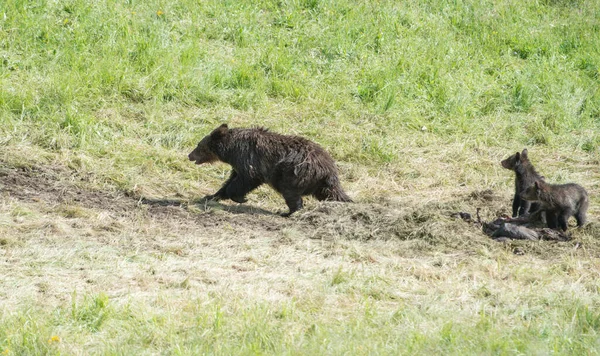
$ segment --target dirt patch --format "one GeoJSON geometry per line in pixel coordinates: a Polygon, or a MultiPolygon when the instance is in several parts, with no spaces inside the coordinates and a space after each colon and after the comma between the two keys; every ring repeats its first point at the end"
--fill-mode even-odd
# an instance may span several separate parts
{"type": "Polygon", "coordinates": [[[117,216],[130,217],[136,214],[147,214],[154,219],[190,219],[189,212],[185,209],[187,202],[181,202],[177,205],[173,204],[146,204],[141,198],[132,196],[125,192],[117,190],[100,190],[87,187],[87,182],[76,173],[64,167],[58,166],[34,167],[3,167],[0,161],[0,196],[8,197],[29,203],[44,203],[51,206],[59,205],[64,207],[75,206],[101,211],[108,211],[117,216]]]}
{"type": "Polygon", "coordinates": [[[42,201],[51,204],[75,204],[87,208],[105,210],[116,212],[126,212],[135,207],[136,201],[117,191],[113,192],[84,189],[77,185],[84,182],[62,166],[49,166],[47,167],[26,167],[14,168],[4,167],[0,168],[0,194],[28,202],[38,202],[42,201]]]}
{"type": "Polygon", "coordinates": [[[495,194],[491,189],[486,189],[484,190],[478,190],[471,192],[468,196],[469,199],[473,201],[498,201],[502,199],[499,195],[495,194]]]}
{"type": "Polygon", "coordinates": [[[247,205],[228,205],[215,202],[199,201],[190,201],[182,199],[155,199],[135,196],[119,190],[99,190],[86,187],[86,181],[65,167],[57,166],[35,167],[8,167],[0,161],[0,196],[8,197],[29,203],[44,203],[50,205],[79,206],[84,208],[110,212],[120,216],[128,217],[138,214],[145,214],[154,219],[185,220],[187,224],[193,222],[205,227],[216,227],[235,224],[246,227],[255,227],[270,231],[282,228],[291,222],[274,213],[247,205]]]}
{"type": "Polygon", "coordinates": [[[184,224],[192,224],[216,231],[223,228],[239,231],[270,232],[291,228],[310,238],[321,239],[348,239],[352,240],[389,239],[398,239],[402,240],[419,238],[434,239],[430,228],[438,215],[405,209],[401,210],[383,204],[369,203],[347,203],[325,202],[318,203],[296,213],[290,218],[282,218],[275,212],[268,211],[248,204],[237,204],[226,202],[216,202],[203,200],[191,201],[183,199],[156,199],[134,196],[118,190],[104,190],[90,189],[87,182],[75,172],[61,166],[31,167],[8,167],[4,165],[0,170],[0,195],[31,203],[43,203],[53,206],[62,206],[61,215],[67,217],[75,216],[69,211],[62,211],[68,208],[81,207],[98,211],[107,211],[119,216],[132,218],[141,214],[157,220],[177,220],[184,224]]]}

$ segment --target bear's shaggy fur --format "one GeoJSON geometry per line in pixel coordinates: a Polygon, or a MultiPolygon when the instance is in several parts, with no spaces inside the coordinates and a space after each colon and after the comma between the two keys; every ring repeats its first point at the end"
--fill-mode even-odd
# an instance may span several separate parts
{"type": "Polygon", "coordinates": [[[288,216],[303,207],[302,196],[312,195],[319,200],[328,200],[346,202],[351,202],[350,197],[343,191],[338,178],[335,162],[325,150],[315,143],[301,137],[282,135],[271,132],[263,128],[230,128],[224,123],[201,140],[198,145],[188,156],[189,160],[199,164],[221,161],[230,164],[233,168],[230,177],[215,194],[206,198],[213,199],[230,199],[236,202],[243,203],[247,194],[266,182],[283,196],[290,211],[281,215],[288,216]]]}
{"type": "Polygon", "coordinates": [[[526,189],[521,198],[531,201],[536,201],[541,203],[541,209],[545,210],[548,227],[553,229],[560,228],[566,232],[568,225],[568,219],[574,215],[577,221],[577,226],[580,227],[584,225],[586,221],[586,214],[589,204],[588,194],[584,188],[578,184],[572,183],[560,185],[547,184],[543,180],[539,180],[526,189]]]}
{"type": "Polygon", "coordinates": [[[512,217],[515,217],[535,212],[540,208],[539,203],[532,203],[524,199],[522,199],[521,194],[537,180],[543,180],[543,177],[538,174],[531,163],[528,158],[528,152],[525,148],[521,153],[517,152],[509,157],[501,161],[501,166],[515,172],[515,190],[512,207],[512,217]]]}

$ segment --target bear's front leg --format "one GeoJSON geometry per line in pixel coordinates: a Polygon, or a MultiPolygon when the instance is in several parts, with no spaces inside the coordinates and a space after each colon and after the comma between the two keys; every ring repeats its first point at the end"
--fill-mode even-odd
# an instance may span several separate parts
{"type": "Polygon", "coordinates": [[[547,224],[549,228],[554,229],[558,228],[558,216],[556,212],[554,211],[552,211],[546,210],[546,216],[547,224]]]}
{"type": "Polygon", "coordinates": [[[529,201],[525,200],[521,200],[519,212],[519,216],[526,215],[530,210],[531,204],[533,204],[529,201]]]}
{"type": "Polygon", "coordinates": [[[214,194],[205,196],[205,199],[209,200],[213,200],[217,201],[223,199],[229,199],[229,196],[226,195],[226,192],[227,188],[233,179],[234,180],[237,176],[237,172],[234,170],[232,170],[230,176],[219,190],[214,194]]]}
{"type": "Polygon", "coordinates": [[[521,197],[519,193],[515,193],[513,200],[512,209],[512,217],[515,218],[519,216],[519,208],[521,204],[521,197]]]}
{"type": "Polygon", "coordinates": [[[258,180],[254,180],[248,177],[237,174],[235,178],[230,180],[229,184],[225,187],[223,187],[225,191],[224,195],[228,198],[235,202],[242,203],[246,202],[247,200],[245,197],[248,193],[255,189],[263,183],[258,180]]]}

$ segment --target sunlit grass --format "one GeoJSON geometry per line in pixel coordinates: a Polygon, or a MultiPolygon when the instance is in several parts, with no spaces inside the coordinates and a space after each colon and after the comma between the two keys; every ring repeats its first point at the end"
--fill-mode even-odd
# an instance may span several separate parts
{"type": "MultiPolygon", "coordinates": [[[[0,355],[39,354],[429,354],[597,354],[599,329],[596,228],[600,131],[600,64],[598,3],[584,0],[502,1],[336,1],[314,0],[272,1],[8,1],[0,4],[0,168],[63,167],[56,175],[63,187],[117,191],[130,197],[182,198],[188,202],[215,191],[228,174],[227,165],[194,166],[185,157],[199,139],[223,121],[235,126],[265,126],[277,132],[306,136],[324,146],[338,162],[344,187],[358,204],[382,204],[381,216],[362,226],[359,215],[310,230],[301,227],[302,217],[289,221],[281,231],[269,225],[276,217],[230,213],[224,206],[195,206],[160,221],[148,216],[144,207],[127,214],[69,202],[21,201],[2,195],[0,214],[0,355]],[[576,242],[495,244],[470,225],[450,219],[448,209],[473,209],[481,202],[468,198],[471,192],[492,189],[499,197],[486,212],[485,219],[509,210],[513,176],[498,165],[501,159],[528,146],[534,165],[550,182],[579,182],[591,193],[590,228],[573,234],[576,242]],[[370,240],[383,230],[397,233],[380,241],[370,240]],[[514,246],[524,249],[527,256],[513,256],[514,246]],[[385,214],[406,213],[394,221],[385,214]],[[382,226],[391,220],[399,226],[382,226]]],[[[265,186],[249,196],[248,206],[275,212],[283,206],[282,198],[265,186]]],[[[307,198],[307,210],[316,204],[307,198]]]]}

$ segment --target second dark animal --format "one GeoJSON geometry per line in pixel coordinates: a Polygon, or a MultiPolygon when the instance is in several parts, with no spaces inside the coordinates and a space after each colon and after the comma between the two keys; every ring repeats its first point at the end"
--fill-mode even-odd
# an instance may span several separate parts
{"type": "Polygon", "coordinates": [[[528,152],[525,148],[521,153],[517,152],[509,157],[501,161],[501,166],[515,172],[515,190],[512,207],[512,217],[515,217],[532,213],[538,210],[541,204],[535,202],[533,203],[522,198],[521,195],[524,191],[536,181],[543,180],[542,176],[538,174],[528,158],[528,152]]]}
{"type": "Polygon", "coordinates": [[[530,187],[528,187],[522,195],[523,199],[540,202],[541,209],[545,211],[548,227],[554,229],[559,228],[566,232],[568,225],[568,219],[574,215],[577,221],[577,226],[580,227],[584,225],[586,221],[586,214],[589,204],[589,200],[587,192],[582,186],[572,183],[560,185],[555,185],[546,183],[542,180],[534,182],[530,187]]]}
{"type": "Polygon", "coordinates": [[[190,160],[198,164],[220,161],[230,164],[233,168],[230,177],[215,194],[206,198],[213,199],[229,199],[241,203],[245,202],[248,193],[265,183],[271,186],[282,195],[290,211],[281,215],[288,216],[303,207],[302,196],[312,195],[319,200],[328,200],[346,202],[351,202],[350,198],[343,190],[339,181],[335,162],[327,152],[317,144],[302,137],[282,135],[271,132],[263,128],[230,128],[224,123],[201,140],[198,145],[188,156],[190,160]]]}

